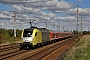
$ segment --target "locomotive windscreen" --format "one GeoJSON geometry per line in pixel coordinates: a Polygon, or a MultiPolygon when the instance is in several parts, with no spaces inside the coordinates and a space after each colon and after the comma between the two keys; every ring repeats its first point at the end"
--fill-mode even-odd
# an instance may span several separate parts
{"type": "Polygon", "coordinates": [[[26,30],[28,29],[24,30],[23,37],[31,37],[31,36],[33,32],[33,30],[31,29],[26,30]]]}

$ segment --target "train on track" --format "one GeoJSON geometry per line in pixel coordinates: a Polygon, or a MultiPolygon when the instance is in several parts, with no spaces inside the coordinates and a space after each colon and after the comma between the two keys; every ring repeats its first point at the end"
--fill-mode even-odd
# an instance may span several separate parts
{"type": "Polygon", "coordinates": [[[42,28],[33,27],[25,29],[22,31],[21,37],[23,41],[22,45],[21,43],[20,46],[25,48],[26,49],[30,48],[31,47],[37,46],[38,45],[45,44],[51,42],[55,42],[53,41],[59,40],[63,38],[69,37],[73,36],[73,33],[71,32],[62,32],[49,30],[45,28],[42,28]]]}

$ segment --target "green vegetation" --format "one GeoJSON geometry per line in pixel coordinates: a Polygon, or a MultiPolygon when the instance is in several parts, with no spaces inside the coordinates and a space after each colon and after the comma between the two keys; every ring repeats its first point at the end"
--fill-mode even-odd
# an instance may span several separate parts
{"type": "Polygon", "coordinates": [[[0,44],[5,43],[11,43],[12,44],[16,42],[16,41],[20,41],[21,40],[20,36],[21,38],[21,30],[16,30],[16,36],[17,36],[15,41],[14,39],[14,33],[12,29],[7,30],[5,29],[0,29],[0,44]]]}
{"type": "Polygon", "coordinates": [[[85,35],[81,37],[81,40],[80,38],[76,41],[79,41],[74,45],[76,46],[72,47],[72,49],[65,54],[64,59],[65,60],[90,60],[90,36],[89,35],[85,35]]]}
{"type": "MultiPolygon", "coordinates": [[[[83,31],[83,35],[90,35],[90,31],[83,31]]],[[[81,32],[78,32],[76,29],[75,31],[74,29],[73,34],[81,34],[81,32]]]]}
{"type": "Polygon", "coordinates": [[[89,34],[90,36],[90,31],[84,31],[83,33],[84,35],[88,35],[89,34]]]}

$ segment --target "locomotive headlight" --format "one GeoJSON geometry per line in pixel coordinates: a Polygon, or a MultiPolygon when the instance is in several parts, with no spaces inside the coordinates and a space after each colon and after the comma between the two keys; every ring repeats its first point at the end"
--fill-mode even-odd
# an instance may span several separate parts
{"type": "Polygon", "coordinates": [[[30,41],[33,41],[34,39],[34,37],[32,37],[31,36],[30,41]]]}
{"type": "Polygon", "coordinates": [[[25,42],[32,42],[34,39],[34,37],[24,37],[23,40],[25,42]]]}

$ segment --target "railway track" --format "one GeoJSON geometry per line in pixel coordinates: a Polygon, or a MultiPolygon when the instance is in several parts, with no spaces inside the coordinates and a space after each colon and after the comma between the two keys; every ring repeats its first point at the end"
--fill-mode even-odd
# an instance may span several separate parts
{"type": "MultiPolygon", "coordinates": [[[[68,39],[70,40],[66,40],[61,43],[62,42],[55,44],[57,45],[54,45],[45,49],[35,53],[35,54],[32,55],[24,59],[25,60],[40,60],[44,59],[45,60],[44,57],[55,51],[60,48],[61,48],[71,42],[72,42],[72,39],[68,39]]],[[[46,58],[46,60],[47,60],[47,59],[46,58]]],[[[51,60],[51,59],[50,58],[50,60],[51,60]]]]}
{"type": "MultiPolygon", "coordinates": [[[[3,60],[16,55],[26,52],[26,50],[20,50],[13,52],[5,55],[1,55],[0,58],[0,60],[3,60]]],[[[9,60],[11,60],[15,59],[13,58],[11,59],[9,60]]]]}
{"type": "Polygon", "coordinates": [[[0,56],[4,55],[18,51],[20,48],[19,44],[12,44],[8,45],[4,45],[0,46],[0,56]]]}
{"type": "MultiPolygon", "coordinates": [[[[50,54],[55,51],[61,48],[65,45],[67,45],[71,43],[72,43],[73,40],[71,40],[76,38],[74,37],[72,38],[71,38],[61,41],[59,41],[55,43],[47,45],[43,47],[32,50],[19,50],[15,52],[4,55],[1,55],[0,58],[2,60],[2,59],[9,60],[13,60],[11,59],[16,60],[16,59],[19,60],[43,60],[43,59],[47,58],[47,56],[52,56],[48,54],[50,54]],[[44,57],[45,57],[45,58],[44,58],[44,57]]],[[[74,41],[75,41],[75,40],[74,39],[74,41]]]]}
{"type": "Polygon", "coordinates": [[[56,50],[49,54],[40,59],[41,60],[48,60],[46,59],[51,60],[58,60],[58,56],[59,58],[59,60],[63,60],[63,57],[66,51],[70,49],[75,43],[76,42],[76,38],[73,38],[73,40],[71,39],[72,40],[68,42],[56,50]]]}
{"type": "Polygon", "coordinates": [[[4,45],[0,45],[0,49],[9,48],[15,46],[17,46],[21,43],[16,43],[18,44],[10,44],[4,45]]]}

